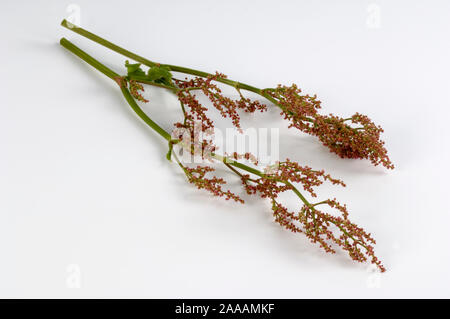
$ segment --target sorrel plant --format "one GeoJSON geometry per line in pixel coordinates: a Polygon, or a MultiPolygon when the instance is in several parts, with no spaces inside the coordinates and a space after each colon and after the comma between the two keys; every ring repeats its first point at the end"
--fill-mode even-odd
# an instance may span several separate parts
{"type": "Polygon", "coordinates": [[[344,182],[329,175],[322,170],[316,170],[287,159],[265,168],[260,168],[256,157],[251,153],[219,155],[213,142],[196,136],[195,127],[199,122],[201,132],[207,132],[214,128],[214,122],[206,113],[211,107],[217,110],[223,118],[228,119],[236,129],[241,130],[240,112],[252,113],[265,111],[270,107],[278,107],[282,117],[289,121],[289,126],[316,137],[332,152],[343,158],[369,159],[375,166],[381,164],[388,169],[394,169],[380,136],[383,131],[366,116],[358,113],[345,118],[331,114],[325,115],[320,113],[321,103],[316,96],[305,95],[296,85],[260,89],[244,83],[231,80],[221,73],[209,73],[184,67],[154,62],[122,48],[65,20],[61,25],[136,62],[125,61],[126,74],[120,75],[97,60],[63,37],[60,44],[112,80],[117,84],[129,106],[143,121],[166,141],[168,146],[167,159],[175,161],[192,184],[217,196],[243,203],[241,196],[223,188],[227,181],[214,175],[215,169],[208,164],[191,167],[179,159],[173,150],[175,145],[194,155],[199,152],[201,157],[224,166],[239,178],[246,193],[270,200],[274,220],[281,226],[295,233],[302,233],[329,253],[335,253],[338,246],[347,253],[352,259],[359,262],[371,261],[384,273],[385,268],[375,254],[373,246],[375,242],[371,234],[350,221],[346,205],[340,203],[335,199],[316,200],[316,188],[325,182],[345,186],[344,182]],[[168,90],[177,97],[183,117],[182,121],[173,123],[175,129],[171,134],[156,123],[144,112],[137,102],[149,102],[141,93],[144,89],[144,84],[168,90]],[[291,212],[281,203],[279,195],[288,191],[293,192],[301,202],[300,208],[291,212]],[[239,98],[235,100],[224,95],[218,84],[231,86],[237,91],[239,98]],[[244,92],[253,92],[265,99],[267,104],[246,97],[244,92]],[[201,104],[196,94],[202,94],[210,100],[209,105],[201,104]],[[323,206],[333,209],[337,214],[325,213],[323,206]],[[190,143],[186,143],[186,134],[176,134],[181,130],[188,133],[190,143]],[[244,160],[252,162],[245,164],[244,160]]]}

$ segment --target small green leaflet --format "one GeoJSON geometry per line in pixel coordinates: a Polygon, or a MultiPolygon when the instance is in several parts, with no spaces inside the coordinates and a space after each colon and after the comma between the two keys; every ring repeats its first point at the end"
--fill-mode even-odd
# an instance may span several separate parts
{"type": "Polygon", "coordinates": [[[125,63],[125,67],[127,68],[127,72],[130,77],[130,75],[141,76],[146,76],[145,72],[140,68],[141,64],[140,63],[130,64],[128,60],[125,63]]]}
{"type": "Polygon", "coordinates": [[[154,66],[149,68],[147,75],[141,68],[141,64],[139,63],[130,64],[128,60],[125,62],[125,66],[127,69],[128,76],[137,76],[144,80],[153,82],[173,86],[172,79],[172,74],[170,73],[170,69],[166,66],[154,66]]]}
{"type": "Polygon", "coordinates": [[[153,81],[157,83],[162,83],[167,85],[171,85],[172,83],[171,78],[172,80],[172,75],[169,68],[165,66],[154,66],[149,69],[147,75],[151,82],[152,81],[153,81]]]}

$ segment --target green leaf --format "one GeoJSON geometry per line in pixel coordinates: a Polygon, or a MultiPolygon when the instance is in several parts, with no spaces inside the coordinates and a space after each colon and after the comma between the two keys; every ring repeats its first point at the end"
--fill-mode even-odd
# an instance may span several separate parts
{"type": "Polygon", "coordinates": [[[140,63],[130,64],[128,60],[125,63],[125,68],[126,66],[128,75],[146,76],[144,75],[146,75],[144,71],[140,68],[141,64],[140,63]]]}
{"type": "Polygon", "coordinates": [[[147,76],[150,81],[153,81],[157,83],[163,83],[161,84],[171,85],[172,83],[172,75],[169,68],[165,66],[152,66],[148,71],[147,76]]]}

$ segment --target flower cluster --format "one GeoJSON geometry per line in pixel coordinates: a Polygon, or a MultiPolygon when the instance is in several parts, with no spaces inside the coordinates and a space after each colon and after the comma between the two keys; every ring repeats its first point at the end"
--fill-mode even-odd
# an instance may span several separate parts
{"type": "Polygon", "coordinates": [[[231,158],[235,160],[245,159],[245,160],[250,162],[256,166],[260,163],[259,162],[256,156],[253,154],[249,152],[247,152],[242,154],[236,153],[238,152],[234,152],[230,155],[229,156],[226,152],[224,155],[228,158],[231,158]]]}
{"type": "Polygon", "coordinates": [[[337,185],[346,186],[343,181],[333,178],[328,174],[325,174],[324,170],[314,170],[307,166],[301,166],[296,162],[291,161],[288,159],[283,162],[279,162],[278,167],[278,171],[269,176],[274,176],[279,180],[287,181],[295,183],[299,183],[303,186],[304,190],[308,192],[313,197],[317,197],[316,193],[314,192],[313,187],[320,186],[323,182],[328,180],[333,184],[337,185]]]}
{"type": "Polygon", "coordinates": [[[133,80],[129,80],[129,86],[130,94],[137,100],[146,103],[150,101],[146,99],[145,99],[141,93],[139,92],[142,91],[143,93],[144,89],[143,85],[133,80]]]}
{"type": "Polygon", "coordinates": [[[172,137],[176,142],[177,146],[178,146],[185,152],[191,156],[200,158],[204,160],[212,161],[212,154],[217,150],[217,146],[214,144],[212,139],[213,135],[213,130],[209,129],[202,131],[200,122],[194,122],[193,124],[186,122],[185,124],[177,122],[179,123],[175,123],[176,128],[172,132],[172,137]]]}
{"type": "Polygon", "coordinates": [[[142,84],[134,80],[128,79],[127,77],[123,76],[118,76],[114,78],[114,81],[118,84],[120,88],[124,87],[129,89],[130,94],[137,100],[141,102],[147,103],[150,101],[146,99],[145,99],[141,93],[142,92],[144,92],[144,88],[142,84]]]}
{"type": "Polygon", "coordinates": [[[383,130],[380,126],[376,126],[367,116],[357,113],[351,117],[345,119],[332,114],[328,115],[322,115],[317,112],[321,107],[321,103],[316,96],[302,95],[300,89],[295,85],[288,87],[279,85],[276,89],[265,89],[264,92],[269,97],[281,108],[283,117],[291,122],[289,127],[294,127],[304,132],[318,137],[321,142],[333,152],[344,158],[353,158],[368,159],[375,165],[381,164],[389,169],[395,168],[388,156],[383,141],[379,138],[383,130]]]}
{"type": "MultiPolygon", "coordinates": [[[[351,258],[358,262],[366,262],[370,257],[370,262],[375,264],[383,273],[386,269],[375,255],[372,244],[377,244],[371,235],[347,219],[348,213],[342,216],[336,216],[320,211],[311,205],[304,205],[301,210],[298,216],[298,221],[302,223],[308,238],[314,243],[319,243],[322,248],[327,252],[335,254],[335,250],[330,243],[334,243],[348,253],[351,258]],[[338,236],[329,226],[333,225],[339,234],[338,236]]],[[[333,205],[330,201],[326,203],[332,207],[338,207],[338,209],[346,211],[345,207],[333,205]]]]}
{"type": "Polygon", "coordinates": [[[248,194],[254,194],[258,192],[264,197],[274,198],[281,192],[292,189],[291,183],[298,183],[302,185],[303,189],[309,193],[313,197],[317,197],[313,187],[320,186],[323,182],[328,180],[333,184],[337,184],[345,187],[346,186],[343,181],[333,178],[322,170],[314,170],[307,166],[301,166],[296,162],[290,161],[288,158],[286,161],[277,163],[265,171],[264,177],[259,178],[257,183],[255,185],[247,183],[248,175],[244,175],[243,182],[245,188],[248,194]]]}
{"type": "MultiPolygon", "coordinates": [[[[234,100],[223,95],[221,89],[214,83],[219,79],[226,79],[225,74],[217,73],[206,78],[196,77],[184,80],[173,78],[173,81],[176,86],[178,99],[182,107],[184,118],[183,122],[177,122],[174,124],[178,132],[188,131],[188,134],[179,134],[177,138],[181,141],[180,146],[187,148],[190,153],[194,155],[201,155],[203,159],[210,159],[209,156],[217,149],[210,139],[205,138],[205,136],[212,136],[214,127],[214,122],[207,114],[208,108],[200,103],[194,91],[200,92],[205,95],[224,118],[230,118],[234,127],[241,131],[239,110],[250,113],[252,113],[258,110],[262,112],[267,111],[267,106],[258,101],[254,101],[243,96],[239,90],[240,99],[234,100]]],[[[247,158],[257,163],[255,158],[247,158]]]]}
{"type": "Polygon", "coordinates": [[[215,172],[214,168],[207,166],[198,166],[194,168],[184,167],[183,168],[188,178],[189,182],[195,185],[199,189],[204,189],[212,193],[214,196],[223,197],[227,200],[231,199],[237,202],[244,203],[243,199],[242,199],[237,195],[233,193],[230,190],[224,191],[221,186],[227,183],[224,179],[214,176],[211,178],[206,178],[205,175],[210,172],[215,172]]]}
{"type": "Polygon", "coordinates": [[[314,188],[320,185],[325,181],[329,181],[334,184],[346,186],[341,180],[333,178],[322,171],[316,171],[306,166],[302,166],[288,159],[284,162],[280,162],[276,170],[272,168],[269,174],[264,174],[255,180],[248,175],[241,175],[241,181],[248,194],[258,194],[263,198],[269,198],[272,202],[272,210],[275,221],[283,227],[295,233],[303,233],[314,243],[318,243],[326,252],[335,253],[334,244],[346,251],[353,260],[360,262],[371,260],[382,272],[386,271],[384,267],[375,255],[372,244],[376,241],[366,232],[348,219],[348,211],[346,205],[342,205],[335,199],[329,199],[311,204],[303,196],[299,195],[293,183],[299,184],[313,197],[317,197],[314,188]],[[294,191],[304,203],[301,209],[297,212],[291,212],[278,201],[279,194],[286,191],[294,191]],[[342,216],[335,216],[317,209],[318,205],[325,205],[340,212],[342,216]]]}
{"type": "Polygon", "coordinates": [[[224,118],[230,118],[233,124],[237,129],[241,129],[240,122],[240,117],[238,111],[240,109],[246,112],[252,113],[258,110],[262,112],[267,110],[267,106],[258,101],[254,101],[244,97],[239,91],[241,98],[237,101],[223,95],[221,90],[214,82],[219,79],[226,79],[225,75],[216,72],[216,74],[205,78],[198,77],[188,80],[173,79],[179,90],[177,94],[179,100],[183,105],[188,107],[188,110],[185,110],[185,116],[188,122],[196,120],[201,121],[203,130],[213,127],[213,121],[204,113],[209,109],[200,104],[196,96],[193,92],[200,91],[210,100],[212,105],[217,109],[224,118]]]}

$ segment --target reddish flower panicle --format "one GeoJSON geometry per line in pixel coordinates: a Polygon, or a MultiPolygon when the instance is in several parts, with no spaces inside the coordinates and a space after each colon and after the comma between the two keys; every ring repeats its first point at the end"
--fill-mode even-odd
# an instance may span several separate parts
{"type": "Polygon", "coordinates": [[[208,191],[214,195],[214,196],[223,197],[227,200],[232,199],[237,202],[244,203],[244,200],[237,195],[228,190],[226,191],[222,190],[222,185],[226,184],[226,181],[224,179],[214,176],[211,178],[206,178],[205,175],[210,172],[215,172],[214,168],[207,166],[197,166],[196,168],[192,168],[184,167],[185,172],[188,177],[189,182],[195,185],[199,189],[204,189],[208,191]]]}
{"type": "Polygon", "coordinates": [[[267,107],[258,101],[253,101],[248,98],[246,98],[239,92],[241,98],[238,100],[234,100],[223,95],[221,89],[213,82],[220,78],[225,79],[225,75],[216,72],[216,74],[206,78],[196,77],[190,80],[186,79],[184,80],[174,79],[175,84],[181,89],[178,93],[178,97],[181,103],[182,103],[189,108],[186,115],[189,120],[195,119],[202,122],[202,129],[207,129],[213,127],[213,121],[204,113],[209,109],[201,105],[193,92],[200,91],[210,100],[212,104],[220,113],[225,118],[230,118],[233,124],[237,129],[241,130],[240,121],[240,117],[238,113],[238,109],[242,109],[246,112],[254,112],[257,110],[263,111],[267,110],[267,107]]]}
{"type": "Polygon", "coordinates": [[[374,124],[367,116],[357,113],[350,118],[345,119],[331,114],[323,116],[317,112],[321,107],[321,103],[316,96],[301,95],[301,90],[295,85],[288,87],[279,85],[276,89],[264,89],[264,93],[271,98],[279,105],[282,110],[281,114],[292,123],[288,127],[294,127],[304,132],[318,137],[321,142],[333,152],[344,158],[353,158],[368,159],[375,165],[381,164],[389,169],[395,168],[388,156],[383,141],[379,138],[383,131],[381,127],[374,124]]]}
{"type": "Polygon", "coordinates": [[[142,92],[144,91],[144,87],[139,83],[133,80],[129,80],[129,86],[130,94],[137,100],[146,103],[150,101],[146,99],[143,96],[140,92],[141,90],[142,92]]]}
{"type": "Polygon", "coordinates": [[[249,175],[241,175],[241,181],[248,194],[258,194],[263,198],[270,198],[272,202],[272,210],[275,221],[283,227],[295,233],[304,233],[314,243],[318,243],[327,253],[335,253],[334,245],[340,247],[349,254],[352,259],[359,262],[364,262],[370,259],[382,272],[386,271],[384,267],[375,255],[372,244],[376,241],[366,232],[355,224],[349,221],[347,207],[341,204],[335,199],[329,199],[312,204],[307,201],[302,195],[301,198],[304,204],[298,213],[291,212],[277,201],[279,194],[289,190],[294,190],[293,183],[301,184],[304,190],[308,192],[312,197],[316,197],[315,188],[327,180],[334,184],[346,186],[341,180],[333,178],[322,170],[316,171],[307,166],[302,166],[288,159],[283,162],[279,162],[276,170],[272,167],[269,173],[252,180],[249,175]],[[340,212],[342,216],[334,216],[316,209],[320,205],[326,205],[340,212]]]}

